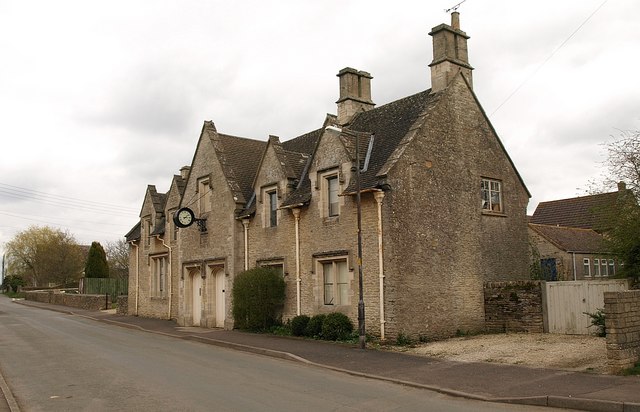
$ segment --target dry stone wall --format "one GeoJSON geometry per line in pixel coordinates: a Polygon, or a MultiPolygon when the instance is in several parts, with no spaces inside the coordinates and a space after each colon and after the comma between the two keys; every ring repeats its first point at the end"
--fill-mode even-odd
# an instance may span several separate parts
{"type": "Polygon", "coordinates": [[[51,304],[78,308],[88,310],[96,311],[105,309],[105,307],[111,307],[111,298],[107,295],[94,295],[72,294],[62,293],[51,291],[27,291],[25,295],[26,300],[34,301],[51,304]]]}
{"type": "Polygon", "coordinates": [[[512,282],[487,282],[484,286],[485,318],[486,332],[525,332],[542,333],[544,327],[543,314],[542,286],[540,281],[516,281],[512,282]]]}
{"type": "Polygon", "coordinates": [[[613,372],[617,372],[623,369],[631,367],[639,360],[640,354],[640,290],[628,290],[630,291],[610,292],[604,292],[604,301],[605,323],[607,334],[606,338],[607,354],[610,368],[613,372]]]}

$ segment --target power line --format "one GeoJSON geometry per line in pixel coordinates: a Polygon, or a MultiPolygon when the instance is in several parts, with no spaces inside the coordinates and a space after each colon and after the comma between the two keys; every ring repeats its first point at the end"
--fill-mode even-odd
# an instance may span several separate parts
{"type": "Polygon", "coordinates": [[[573,32],[537,67],[534,71],[521,82],[489,116],[490,117],[492,116],[508,101],[544,66],[559,50],[563,48],[576,33],[608,2],[608,0],[604,0],[573,32]]]}
{"type": "Polygon", "coordinates": [[[39,203],[79,210],[93,212],[110,215],[120,216],[124,214],[133,216],[139,214],[135,209],[103,203],[90,201],[55,195],[45,194],[40,194],[44,192],[32,191],[28,189],[18,188],[18,190],[4,187],[6,186],[13,187],[0,183],[0,196],[8,197],[17,199],[34,201],[39,203]]]}

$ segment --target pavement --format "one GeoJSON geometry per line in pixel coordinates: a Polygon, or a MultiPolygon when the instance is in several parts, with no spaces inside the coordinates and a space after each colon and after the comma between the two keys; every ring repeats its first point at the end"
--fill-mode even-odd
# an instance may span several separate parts
{"type": "MultiPolygon", "coordinates": [[[[477,400],[594,411],[640,412],[640,376],[614,376],[500,364],[450,361],[373,348],[360,349],[354,345],[298,338],[215,329],[178,326],[174,321],[119,315],[109,311],[96,312],[29,301],[15,301],[21,304],[65,313],[115,325],[168,336],[297,362],[359,376],[431,390],[450,395],[477,400]]],[[[0,392],[0,412],[3,407],[0,392]]]]}

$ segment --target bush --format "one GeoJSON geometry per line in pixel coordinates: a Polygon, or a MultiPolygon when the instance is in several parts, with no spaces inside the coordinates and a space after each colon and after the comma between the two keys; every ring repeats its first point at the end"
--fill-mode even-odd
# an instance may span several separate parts
{"type": "Polygon", "coordinates": [[[597,331],[595,332],[596,336],[601,337],[605,337],[606,335],[605,318],[605,314],[603,309],[599,309],[594,313],[582,312],[587,315],[591,318],[591,325],[588,327],[595,326],[597,331]]]}
{"type": "Polygon", "coordinates": [[[326,340],[345,340],[349,338],[354,329],[353,324],[347,316],[339,312],[334,312],[326,315],[322,324],[322,337],[326,340]]]}
{"type": "Polygon", "coordinates": [[[318,338],[322,336],[322,326],[326,315],[322,314],[317,314],[310,318],[310,319],[305,330],[305,336],[310,337],[318,337],[318,338]]]}
{"type": "Polygon", "coordinates": [[[294,317],[291,321],[291,332],[293,336],[304,336],[306,333],[306,329],[310,320],[310,317],[306,315],[301,315],[294,317]]]}
{"type": "Polygon", "coordinates": [[[236,328],[258,331],[267,331],[273,326],[280,325],[281,313],[285,298],[285,284],[283,278],[278,272],[268,268],[254,268],[239,274],[235,277],[233,289],[233,302],[232,311],[236,328]]]}

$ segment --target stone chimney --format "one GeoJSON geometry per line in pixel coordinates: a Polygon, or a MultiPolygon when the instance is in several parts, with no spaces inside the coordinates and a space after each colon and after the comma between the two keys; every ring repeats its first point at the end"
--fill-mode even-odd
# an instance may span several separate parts
{"type": "Polygon", "coordinates": [[[182,179],[186,179],[188,175],[190,170],[190,166],[183,166],[180,170],[180,175],[182,179]]]}
{"type": "Polygon", "coordinates": [[[371,82],[372,76],[366,72],[347,67],[341,70],[337,75],[339,78],[340,99],[336,102],[338,106],[338,124],[343,125],[348,124],[354,115],[359,112],[372,109],[375,105],[371,99],[371,82]]]}
{"type": "Polygon", "coordinates": [[[623,181],[619,181],[617,184],[618,192],[622,193],[626,192],[626,183],[623,181]]]}
{"type": "Polygon", "coordinates": [[[472,72],[473,68],[469,63],[468,58],[467,39],[469,39],[465,32],[460,30],[459,12],[453,12],[451,15],[451,25],[442,24],[433,28],[429,34],[433,40],[433,60],[430,65],[431,71],[431,76],[432,94],[445,89],[456,74],[460,70],[472,87],[472,72]]]}

